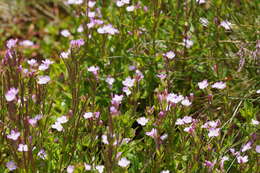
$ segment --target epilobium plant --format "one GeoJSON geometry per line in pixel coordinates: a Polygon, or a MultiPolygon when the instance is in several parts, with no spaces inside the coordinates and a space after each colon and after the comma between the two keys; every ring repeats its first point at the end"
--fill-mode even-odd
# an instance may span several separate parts
{"type": "Polygon", "coordinates": [[[255,1],[237,3],[217,0],[173,1],[151,0],[153,1],[123,0],[98,1],[92,0],[67,0],[63,2],[50,1],[37,4],[28,3],[28,14],[13,16],[17,28],[0,29],[1,40],[0,49],[0,156],[0,172],[66,172],[70,173],[85,172],[113,173],[122,172],[172,173],[177,172],[259,172],[259,155],[260,151],[259,136],[259,68],[260,42],[258,38],[257,5],[255,1]],[[32,13],[32,18],[21,19],[20,16],[27,16],[32,13]],[[19,25],[24,21],[29,22],[34,19],[27,29],[27,23],[19,25]],[[41,17],[33,16],[41,9],[41,17]],[[35,4],[36,10],[32,10],[35,4]]]}

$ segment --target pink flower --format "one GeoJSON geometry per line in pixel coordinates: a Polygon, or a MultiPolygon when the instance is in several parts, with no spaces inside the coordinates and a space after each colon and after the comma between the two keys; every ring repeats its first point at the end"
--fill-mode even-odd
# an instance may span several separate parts
{"type": "Polygon", "coordinates": [[[41,71],[44,71],[48,69],[49,67],[49,65],[53,64],[53,62],[47,59],[43,61],[42,62],[42,63],[39,67],[40,72],[41,71]]]}
{"type": "Polygon", "coordinates": [[[77,47],[78,48],[85,44],[85,41],[83,39],[80,39],[76,40],[71,40],[70,42],[70,46],[74,48],[77,47]]]}
{"type": "Polygon", "coordinates": [[[251,144],[253,143],[249,142],[247,143],[242,147],[241,152],[244,152],[250,149],[251,149],[251,144]]]}
{"type": "Polygon", "coordinates": [[[37,83],[41,85],[46,84],[50,81],[50,77],[48,76],[38,76],[38,80],[37,83]]]}
{"type": "Polygon", "coordinates": [[[184,127],[184,131],[191,134],[192,133],[195,131],[195,127],[192,123],[191,125],[185,128],[184,127]]]}
{"type": "Polygon", "coordinates": [[[133,79],[129,77],[127,77],[123,82],[122,81],[123,85],[130,88],[134,86],[135,79],[133,79]]]}
{"type": "Polygon", "coordinates": [[[244,163],[248,162],[248,156],[242,156],[238,155],[237,158],[238,163],[241,164],[239,163],[244,163]]]}
{"type": "Polygon", "coordinates": [[[204,80],[200,82],[199,81],[198,85],[200,89],[205,89],[208,85],[208,84],[207,80],[204,80]]]}
{"type": "Polygon", "coordinates": [[[217,82],[212,85],[212,88],[221,89],[219,90],[226,88],[226,83],[221,81],[219,82],[217,82]]]}
{"type": "Polygon", "coordinates": [[[213,168],[215,164],[215,162],[213,162],[205,160],[205,163],[204,164],[206,167],[213,168]]]}
{"type": "Polygon", "coordinates": [[[10,170],[8,171],[12,171],[16,169],[17,169],[17,167],[14,161],[10,161],[6,163],[6,167],[10,170]]]}
{"type": "Polygon", "coordinates": [[[123,95],[119,95],[115,94],[115,95],[112,99],[112,103],[113,105],[117,105],[121,104],[123,97],[123,95]]]}
{"type": "Polygon", "coordinates": [[[5,95],[6,100],[9,102],[14,100],[15,98],[16,100],[16,96],[18,93],[18,89],[14,88],[10,88],[9,90],[5,95]]]}
{"type": "Polygon", "coordinates": [[[96,76],[98,74],[99,68],[100,67],[92,66],[87,69],[90,73],[91,72],[96,76]]]}
{"type": "Polygon", "coordinates": [[[144,133],[148,136],[153,137],[151,138],[156,138],[157,136],[157,129],[154,128],[149,132],[144,133]]]}
{"type": "Polygon", "coordinates": [[[143,73],[139,70],[135,70],[137,71],[134,73],[136,73],[136,77],[135,77],[137,81],[139,81],[144,78],[144,77],[143,73]]]}
{"type": "Polygon", "coordinates": [[[167,52],[166,54],[162,54],[169,59],[172,59],[176,56],[174,52],[172,51],[167,52]]]}
{"type": "Polygon", "coordinates": [[[155,75],[162,80],[166,78],[168,76],[166,74],[162,73],[155,75]]]}
{"type": "Polygon", "coordinates": [[[10,49],[14,47],[15,47],[16,43],[17,43],[18,39],[10,39],[8,40],[6,45],[8,49],[10,49]]]}
{"type": "Polygon", "coordinates": [[[10,131],[12,132],[8,135],[7,136],[8,139],[11,139],[15,141],[19,138],[20,134],[20,132],[17,132],[13,130],[10,131]]]}

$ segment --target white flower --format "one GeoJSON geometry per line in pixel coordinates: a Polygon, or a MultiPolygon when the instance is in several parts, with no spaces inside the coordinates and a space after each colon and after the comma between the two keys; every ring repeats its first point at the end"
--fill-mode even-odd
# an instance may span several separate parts
{"type": "Polygon", "coordinates": [[[248,156],[242,156],[238,155],[237,158],[238,163],[244,163],[248,162],[248,156]]]}
{"type": "Polygon", "coordinates": [[[209,21],[205,18],[200,18],[199,20],[202,25],[206,27],[207,26],[208,26],[209,21]]]}
{"type": "Polygon", "coordinates": [[[86,171],[90,171],[91,169],[91,165],[84,163],[84,166],[86,171]]]}
{"type": "Polygon", "coordinates": [[[204,0],[196,0],[197,3],[202,4],[206,3],[206,1],[204,0]]]}
{"type": "Polygon", "coordinates": [[[168,170],[164,170],[159,173],[170,173],[170,171],[168,170]]]}
{"type": "Polygon", "coordinates": [[[221,163],[220,164],[223,169],[224,166],[224,162],[229,160],[230,159],[226,156],[225,156],[221,158],[221,163]]]}
{"type": "Polygon", "coordinates": [[[168,102],[171,102],[176,104],[183,100],[185,98],[181,95],[177,95],[173,93],[169,93],[171,94],[168,94],[167,98],[166,98],[168,102]]]}
{"type": "Polygon", "coordinates": [[[63,126],[58,122],[54,122],[56,123],[51,126],[54,130],[55,129],[60,132],[61,131],[63,130],[63,126]]]}
{"type": "Polygon", "coordinates": [[[168,59],[172,59],[176,56],[174,52],[172,51],[167,52],[166,54],[164,54],[168,59]]]}
{"type": "Polygon", "coordinates": [[[134,86],[135,79],[133,79],[129,77],[127,77],[123,82],[122,81],[123,85],[130,88],[134,86]]]}
{"type": "Polygon", "coordinates": [[[106,135],[102,135],[102,142],[105,144],[109,144],[108,140],[106,135]]]}
{"type": "Polygon", "coordinates": [[[119,7],[121,7],[125,4],[123,2],[119,0],[119,1],[116,2],[116,5],[119,7]]]}
{"type": "Polygon", "coordinates": [[[115,95],[112,99],[112,103],[121,104],[123,97],[123,95],[119,95],[115,94],[115,95]]]}
{"type": "Polygon", "coordinates": [[[219,134],[220,128],[210,128],[209,131],[208,136],[211,137],[215,137],[219,136],[219,134]]]}
{"type": "Polygon", "coordinates": [[[146,134],[146,135],[151,137],[154,138],[157,136],[157,129],[154,128],[149,132],[144,133],[146,134]]]}
{"type": "Polygon", "coordinates": [[[106,80],[107,83],[112,86],[115,81],[115,79],[111,77],[107,77],[106,80]]]}
{"type": "Polygon", "coordinates": [[[231,23],[229,21],[225,20],[226,21],[222,21],[220,24],[220,26],[224,27],[226,30],[230,30],[231,28],[231,23]]]}
{"type": "Polygon", "coordinates": [[[102,165],[97,165],[95,168],[97,169],[99,173],[103,173],[104,169],[104,166],[102,165]]]}
{"type": "Polygon", "coordinates": [[[161,136],[160,139],[163,140],[167,139],[168,138],[168,134],[165,134],[161,136]]]}
{"type": "Polygon", "coordinates": [[[141,117],[137,119],[138,124],[139,124],[143,126],[147,125],[146,124],[149,120],[148,119],[144,117],[141,117]]]}
{"type": "Polygon", "coordinates": [[[183,119],[178,118],[175,123],[177,125],[181,125],[185,124],[183,120],[183,119]]]}
{"type": "Polygon", "coordinates": [[[252,125],[259,125],[259,121],[252,119],[251,122],[252,125]]]}
{"type": "Polygon", "coordinates": [[[127,8],[126,6],[126,11],[130,12],[134,11],[135,7],[133,6],[128,6],[127,8]]]}
{"type": "Polygon", "coordinates": [[[184,106],[190,106],[192,104],[186,97],[185,99],[181,101],[181,104],[184,106]]]}
{"type": "Polygon", "coordinates": [[[257,90],[256,93],[259,94],[260,94],[260,90],[257,90]]]}
{"type": "Polygon", "coordinates": [[[34,43],[32,41],[28,40],[23,40],[25,41],[21,41],[20,44],[22,46],[24,46],[29,47],[34,45],[34,43]]]}
{"type": "Polygon", "coordinates": [[[27,60],[27,63],[31,66],[37,66],[37,61],[34,59],[29,59],[31,60],[27,60]]]}
{"type": "Polygon", "coordinates": [[[95,16],[95,12],[93,11],[89,11],[88,14],[89,19],[90,18],[94,18],[95,16]]]}
{"type": "Polygon", "coordinates": [[[130,161],[126,158],[125,157],[121,158],[118,162],[118,165],[121,167],[127,167],[130,163],[130,161]]]}
{"type": "Polygon", "coordinates": [[[18,147],[18,151],[23,152],[27,152],[28,150],[28,146],[25,144],[19,144],[18,147]]]}
{"type": "Polygon", "coordinates": [[[13,101],[16,97],[16,96],[18,93],[18,89],[14,88],[10,88],[9,90],[5,95],[5,97],[8,102],[13,101]]]}
{"type": "Polygon", "coordinates": [[[216,88],[221,90],[222,89],[226,88],[226,83],[221,81],[219,82],[217,82],[212,85],[212,88],[216,88]]]}
{"type": "Polygon", "coordinates": [[[50,80],[50,77],[48,76],[38,76],[38,80],[37,83],[41,85],[43,84],[47,84],[50,80]]]}
{"type": "Polygon", "coordinates": [[[12,171],[16,169],[17,169],[17,167],[14,161],[10,161],[6,163],[6,167],[10,170],[8,171],[12,171]]]}
{"type": "Polygon", "coordinates": [[[188,48],[192,47],[194,43],[193,42],[192,40],[188,39],[183,39],[183,45],[187,48],[188,48]]]}
{"type": "Polygon", "coordinates": [[[69,57],[70,51],[66,51],[68,52],[62,52],[60,55],[61,58],[67,59],[69,57]]]}
{"type": "Polygon", "coordinates": [[[82,25],[81,25],[77,28],[77,32],[81,33],[82,31],[83,33],[84,29],[82,25]]]}
{"type": "Polygon", "coordinates": [[[128,87],[124,87],[123,89],[123,93],[124,91],[128,97],[131,93],[132,93],[128,87]]]}
{"type": "Polygon", "coordinates": [[[89,1],[88,3],[88,7],[91,8],[93,8],[95,6],[96,2],[94,1],[89,1]]]}
{"type": "Polygon", "coordinates": [[[208,84],[207,80],[202,80],[204,81],[198,82],[199,89],[200,88],[201,89],[205,89],[208,85],[208,84]]]}
{"type": "Polygon", "coordinates": [[[256,145],[255,151],[258,153],[260,153],[260,145],[256,145]]]}
{"type": "Polygon", "coordinates": [[[93,117],[93,113],[91,112],[87,112],[82,116],[86,119],[88,119],[93,117]]]}
{"type": "Polygon", "coordinates": [[[56,119],[58,120],[55,122],[62,124],[66,123],[67,121],[68,123],[68,118],[66,116],[62,116],[56,119]]]}
{"type": "Polygon", "coordinates": [[[193,117],[188,116],[184,116],[182,120],[185,124],[187,124],[191,123],[193,119],[191,118],[193,117]]]}
{"type": "Polygon", "coordinates": [[[15,141],[19,138],[20,134],[20,132],[17,132],[13,130],[10,131],[12,132],[8,135],[7,136],[8,139],[11,139],[15,141]]]}
{"type": "Polygon", "coordinates": [[[83,0],[68,0],[67,3],[68,4],[73,4],[78,5],[83,3],[83,0]]]}
{"type": "Polygon", "coordinates": [[[72,165],[69,165],[67,168],[67,173],[73,173],[74,172],[74,168],[76,168],[72,165]]]}
{"type": "Polygon", "coordinates": [[[43,159],[45,160],[47,156],[47,155],[44,149],[42,149],[38,152],[37,156],[38,156],[43,159]]]}
{"type": "Polygon", "coordinates": [[[69,31],[67,30],[63,30],[60,32],[62,36],[67,37],[69,37],[71,35],[69,31]]]}

